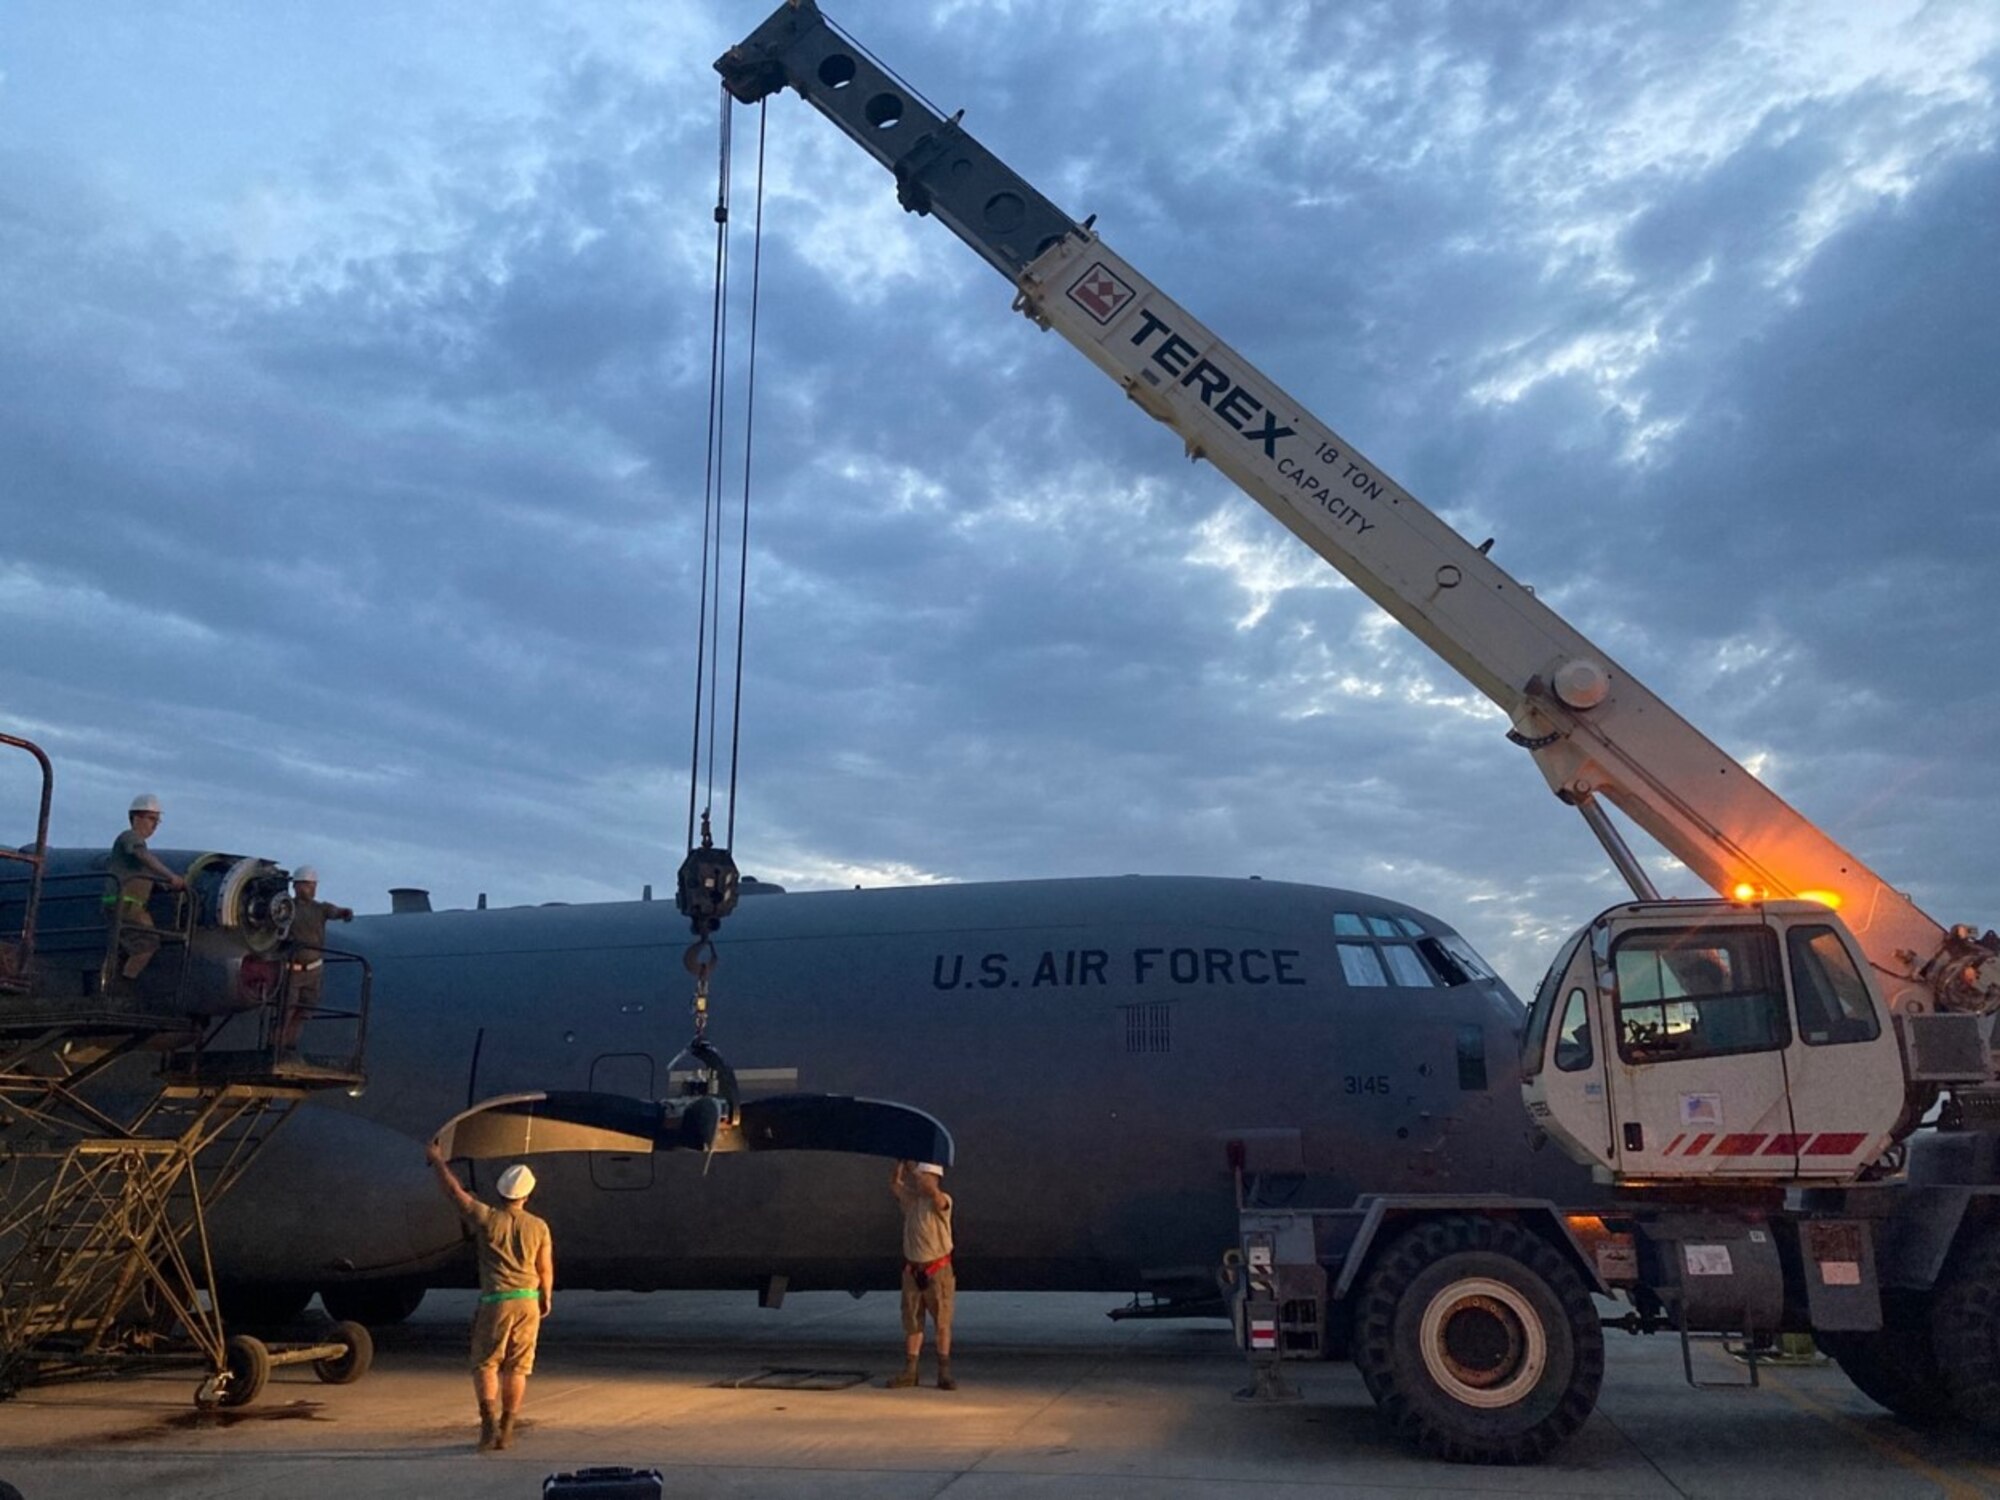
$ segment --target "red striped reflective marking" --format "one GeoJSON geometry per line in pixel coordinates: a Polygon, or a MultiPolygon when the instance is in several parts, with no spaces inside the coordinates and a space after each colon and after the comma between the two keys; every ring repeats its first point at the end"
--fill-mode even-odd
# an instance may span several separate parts
{"type": "Polygon", "coordinates": [[[1770,1155],[1794,1155],[1799,1153],[1809,1138],[1801,1134],[1779,1134],[1773,1136],[1761,1154],[1770,1155]]]}
{"type": "Polygon", "coordinates": [[[1694,1137],[1683,1154],[1689,1156],[1701,1154],[1715,1138],[1712,1133],[1703,1133],[1694,1137]]]}
{"type": "Polygon", "coordinates": [[[1769,1137],[1763,1133],[1734,1133],[1725,1135],[1717,1142],[1714,1152],[1716,1156],[1740,1156],[1753,1155],[1769,1137]]]}
{"type": "Polygon", "coordinates": [[[1684,1132],[1675,1137],[1664,1150],[1663,1155],[1672,1155],[1683,1140],[1687,1140],[1687,1134],[1684,1132]]]}
{"type": "Polygon", "coordinates": [[[1865,1133],[1829,1133],[1814,1135],[1804,1150],[1805,1155],[1814,1156],[1850,1154],[1860,1149],[1866,1139],[1865,1133]]]}

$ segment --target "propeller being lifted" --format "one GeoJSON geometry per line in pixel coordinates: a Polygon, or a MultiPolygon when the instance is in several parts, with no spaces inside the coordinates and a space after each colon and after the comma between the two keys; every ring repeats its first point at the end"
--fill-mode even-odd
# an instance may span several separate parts
{"type": "Polygon", "coordinates": [[[948,1129],[928,1112],[901,1103],[852,1096],[795,1093],[729,1104],[713,1093],[686,1100],[655,1101],[593,1091],[550,1091],[507,1094],[485,1100],[446,1121],[432,1139],[446,1159],[489,1160],[555,1152],[612,1151],[633,1153],[678,1150],[713,1152],[766,1151],[829,1151],[952,1165],[955,1145],[948,1129]]]}

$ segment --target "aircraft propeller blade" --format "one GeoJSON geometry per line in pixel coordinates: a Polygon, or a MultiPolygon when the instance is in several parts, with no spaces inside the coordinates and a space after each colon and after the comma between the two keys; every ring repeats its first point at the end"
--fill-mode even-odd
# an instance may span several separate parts
{"type": "Polygon", "coordinates": [[[946,1127],[924,1111],[889,1101],[818,1094],[789,1094],[748,1101],[738,1106],[736,1123],[727,1122],[725,1102],[711,1094],[684,1101],[655,1101],[593,1091],[553,1091],[510,1094],[485,1100],[445,1122],[433,1139],[447,1159],[488,1160],[554,1152],[610,1151],[632,1153],[666,1150],[725,1151],[815,1150],[952,1164],[953,1141],[946,1127]]]}
{"type": "Polygon", "coordinates": [[[786,1094],[746,1101],[739,1107],[738,1120],[744,1149],[835,1151],[952,1165],[954,1144],[948,1128],[927,1112],[900,1103],[858,1097],[811,1094],[786,1094]]]}
{"type": "Polygon", "coordinates": [[[662,1116],[658,1103],[614,1094],[584,1092],[535,1092],[500,1096],[482,1101],[444,1123],[434,1140],[447,1159],[483,1160],[551,1152],[610,1151],[643,1153],[653,1151],[662,1116]]]}

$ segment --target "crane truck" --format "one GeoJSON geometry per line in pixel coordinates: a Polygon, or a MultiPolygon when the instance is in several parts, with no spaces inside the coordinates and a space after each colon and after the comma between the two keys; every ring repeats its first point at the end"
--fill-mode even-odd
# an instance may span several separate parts
{"type": "Polygon", "coordinates": [[[1589,921],[1557,951],[1523,1024],[1519,1081],[1535,1131],[1593,1169],[1603,1196],[1586,1206],[1509,1196],[1370,1195],[1329,1209],[1263,1208],[1239,1195],[1241,1237],[1224,1270],[1238,1334],[1265,1391],[1278,1390],[1283,1359],[1350,1358],[1394,1430],[1429,1453],[1469,1462],[1533,1462],[1558,1448],[1593,1410],[1603,1370],[1605,1325],[1679,1334],[1689,1381],[1698,1379],[1690,1335],[1732,1335],[1753,1353],[1786,1333],[1811,1333],[1865,1394],[1908,1419],[1955,1417],[2000,1432],[2000,1096],[1991,1055],[1992,1016],[2000,1007],[2000,937],[1939,923],[1753,776],[1588,639],[1106,245],[878,63],[807,0],[790,0],[715,63],[728,95],[750,104],[790,86],[893,174],[903,207],[941,220],[1013,285],[1013,309],[1072,344],[1125,391],[1500,707],[1556,797],[1579,811],[1634,895],[1589,921]],[[1716,893],[1712,898],[1663,900],[1604,805],[1647,832],[1716,893]]]}

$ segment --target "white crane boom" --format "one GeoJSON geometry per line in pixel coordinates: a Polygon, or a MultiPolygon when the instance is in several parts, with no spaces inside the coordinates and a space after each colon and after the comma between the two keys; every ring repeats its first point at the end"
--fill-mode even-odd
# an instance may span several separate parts
{"type": "Polygon", "coordinates": [[[1594,801],[1602,796],[1723,895],[1813,899],[1835,908],[1861,945],[1894,1012],[2000,1008],[2000,965],[1993,936],[1945,928],[1762,783],[1511,576],[1103,243],[1088,224],[1078,224],[830,25],[811,0],[792,0],[716,64],[732,96],[749,103],[789,84],[893,172],[905,207],[937,216],[1017,286],[1016,308],[1073,343],[1145,410],[1180,434],[1191,457],[1209,460],[1505,712],[1557,796],[1582,810],[1639,897],[1652,897],[1651,884],[1594,801]]]}

